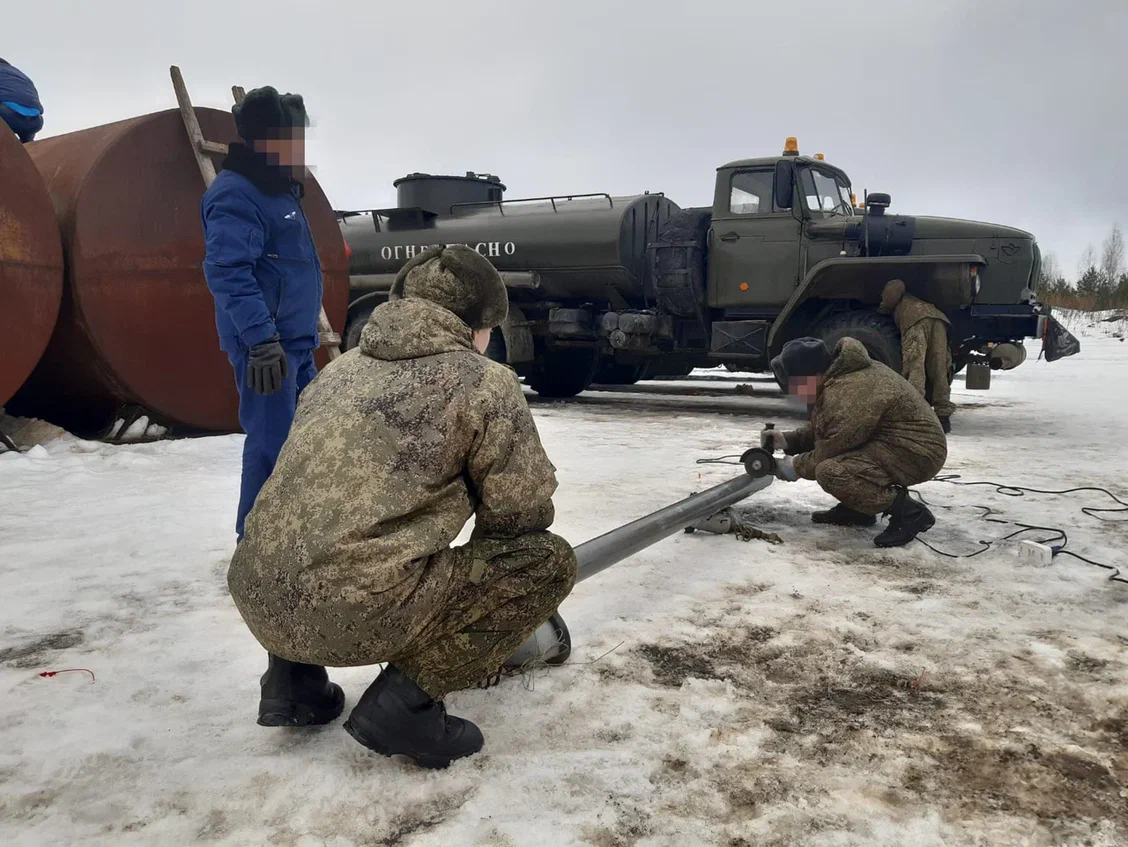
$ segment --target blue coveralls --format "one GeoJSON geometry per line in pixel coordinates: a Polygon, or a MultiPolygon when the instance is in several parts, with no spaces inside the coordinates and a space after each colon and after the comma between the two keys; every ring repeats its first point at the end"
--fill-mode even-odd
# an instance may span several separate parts
{"type": "Polygon", "coordinates": [[[239,419],[246,436],[243,451],[241,486],[236,525],[239,540],[243,537],[245,519],[273,467],[291,426],[301,391],[317,376],[312,354],[319,341],[317,324],[322,300],[322,274],[312,235],[300,204],[299,186],[280,194],[267,194],[238,172],[223,169],[204,196],[201,208],[206,242],[205,277],[215,299],[217,327],[221,345],[232,364],[240,397],[239,419]],[[257,395],[247,382],[249,348],[278,336],[288,358],[288,372],[281,390],[271,395],[257,395]]]}

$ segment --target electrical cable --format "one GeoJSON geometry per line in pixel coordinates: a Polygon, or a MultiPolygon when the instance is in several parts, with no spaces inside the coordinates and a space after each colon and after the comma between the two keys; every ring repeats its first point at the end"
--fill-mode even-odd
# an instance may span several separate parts
{"type": "MultiPolygon", "coordinates": [[[[1120,576],[1120,569],[1112,565],[1092,560],[1066,549],[1069,541],[1067,532],[1061,528],[1027,524],[991,517],[994,512],[990,507],[972,503],[973,508],[984,509],[984,514],[980,517],[989,522],[1020,527],[1016,531],[993,541],[979,540],[980,549],[971,553],[955,554],[940,550],[918,536],[916,540],[936,554],[949,558],[971,558],[986,552],[995,544],[1010,540],[1026,532],[1035,531],[1052,533],[1051,537],[1037,540],[1039,544],[1050,545],[1052,557],[1066,555],[1091,565],[1110,571],[1108,580],[1128,584],[1128,579],[1120,576]]],[[[935,477],[933,481],[962,486],[987,486],[995,488],[997,494],[1013,497],[1021,497],[1028,493],[1058,496],[1085,491],[1101,492],[1119,505],[1111,508],[1081,507],[1082,513],[1099,521],[1118,523],[1123,521],[1100,516],[1104,514],[1119,514],[1128,512],[1128,504],[1107,489],[1090,486],[1083,486],[1059,490],[1048,490],[1002,484],[992,481],[960,481],[960,474],[950,474],[935,477]]],[[[933,507],[918,491],[910,491],[924,505],[933,507]]]]}
{"type": "MultiPolygon", "coordinates": [[[[1108,580],[1128,584],[1128,578],[1122,577],[1118,567],[1090,559],[1066,549],[1069,541],[1067,532],[1060,528],[1019,523],[991,516],[995,513],[992,507],[970,503],[971,508],[983,509],[982,519],[988,522],[1019,527],[1016,531],[992,541],[978,540],[982,548],[969,553],[951,553],[937,548],[918,536],[915,540],[936,554],[951,559],[973,558],[991,549],[993,545],[1010,540],[1028,532],[1053,533],[1049,538],[1038,539],[1038,543],[1050,546],[1053,558],[1059,555],[1069,556],[1090,565],[1111,571],[1108,580]]],[[[1054,496],[1061,496],[1081,492],[1096,492],[1104,494],[1118,504],[1114,507],[1102,508],[1086,506],[1079,509],[1083,514],[1102,522],[1120,523],[1125,520],[1101,516],[1128,513],[1128,503],[1107,489],[1094,486],[1081,486],[1058,490],[1039,489],[998,483],[994,481],[961,481],[959,473],[936,476],[932,481],[967,487],[980,486],[994,487],[997,494],[1010,497],[1023,497],[1027,493],[1054,496]]],[[[710,458],[697,459],[695,464],[719,464],[740,465],[740,455],[728,455],[710,458]]],[[[950,510],[951,507],[928,503],[918,491],[910,490],[910,494],[926,506],[950,510]]]]}
{"type": "Polygon", "coordinates": [[[1118,507],[1106,508],[1082,507],[1081,512],[1100,521],[1109,522],[1119,522],[1113,519],[1100,517],[1100,513],[1110,513],[1115,514],[1128,512],[1128,503],[1121,499],[1105,488],[1090,486],[1084,486],[1058,490],[1047,490],[1000,484],[993,481],[986,481],[960,482],[961,474],[948,474],[935,477],[933,481],[947,483],[960,486],[988,486],[995,487],[997,493],[1004,496],[1021,497],[1026,493],[1049,495],[1063,495],[1085,491],[1090,491],[1103,493],[1117,503],[1118,507]]]}

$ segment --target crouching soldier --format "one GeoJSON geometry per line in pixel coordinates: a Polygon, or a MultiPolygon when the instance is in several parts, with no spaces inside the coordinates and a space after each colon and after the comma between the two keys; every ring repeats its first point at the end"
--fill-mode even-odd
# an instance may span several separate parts
{"type": "Polygon", "coordinates": [[[878,512],[890,515],[889,526],[874,539],[877,547],[902,546],[933,526],[935,518],[927,508],[910,497],[906,487],[932,479],[942,468],[947,456],[946,439],[935,415],[922,396],[890,368],[871,359],[862,343],[852,338],[840,339],[832,353],[820,339],[802,338],[789,341],[771,364],[779,380],[788,386],[788,393],[811,407],[810,424],[793,432],[766,430],[761,434],[761,445],[770,450],[782,449],[787,455],[777,461],[776,476],[784,480],[815,479],[821,488],[840,502],[834,508],[812,514],[813,522],[846,526],[873,526],[878,512]]]}
{"type": "Polygon", "coordinates": [[[892,280],[885,285],[878,311],[884,314],[892,314],[901,335],[902,359],[902,374],[921,395],[928,399],[941,423],[944,433],[950,432],[950,418],[955,409],[950,399],[950,386],[952,361],[948,337],[949,318],[934,305],[907,293],[904,282],[900,280],[892,280]]]}
{"type": "Polygon", "coordinates": [[[473,723],[447,714],[442,700],[448,692],[469,687],[493,674],[569,594],[576,575],[576,557],[566,541],[546,531],[554,519],[555,470],[544,451],[514,373],[484,356],[491,328],[504,321],[509,306],[505,286],[490,262],[466,246],[431,248],[407,263],[396,277],[389,302],[375,309],[357,347],[341,357],[304,391],[289,437],[249,516],[227,576],[231,594],[249,629],[270,655],[262,681],[258,723],[269,726],[327,723],[342,713],[344,694],[328,680],[325,667],[388,663],[351,712],[344,728],[361,744],[383,755],[404,754],[427,767],[441,767],[481,749],[484,737],[473,723]],[[476,525],[467,545],[449,547],[472,515],[476,525]]]}

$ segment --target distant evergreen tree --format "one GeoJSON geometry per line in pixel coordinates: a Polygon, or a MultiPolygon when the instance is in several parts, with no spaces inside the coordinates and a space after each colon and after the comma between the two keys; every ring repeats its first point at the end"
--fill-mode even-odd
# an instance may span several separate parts
{"type": "Polygon", "coordinates": [[[1109,287],[1102,273],[1094,266],[1090,265],[1081,276],[1076,285],[1077,294],[1081,296],[1094,298],[1099,302],[1107,296],[1109,287]]]}

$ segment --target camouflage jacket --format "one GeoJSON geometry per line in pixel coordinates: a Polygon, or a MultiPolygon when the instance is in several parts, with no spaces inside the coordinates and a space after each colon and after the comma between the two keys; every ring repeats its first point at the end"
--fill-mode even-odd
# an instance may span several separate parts
{"type": "Polygon", "coordinates": [[[902,335],[913,326],[925,319],[937,319],[947,324],[951,323],[945,314],[935,306],[910,294],[905,294],[893,310],[893,317],[899,330],[902,335]]]}
{"type": "Polygon", "coordinates": [[[410,298],[379,305],[363,331],[359,347],[342,355],[304,391],[287,441],[246,522],[246,534],[233,556],[228,582],[237,605],[260,642],[279,643],[273,622],[254,620],[254,608],[279,608],[290,595],[312,615],[345,602],[388,610],[386,626],[408,626],[394,612],[404,599],[431,585],[439,595],[449,588],[450,573],[435,573],[435,568],[450,568],[450,557],[430,557],[449,546],[472,516],[476,516],[475,536],[510,538],[550,527],[554,518],[555,470],[544,451],[522,391],[513,372],[473,350],[470,328],[451,312],[428,300],[410,298]]]}
{"type": "Polygon", "coordinates": [[[946,459],[946,440],[937,416],[922,396],[896,372],[870,358],[863,344],[848,336],[839,341],[834,350],[835,358],[826,373],[808,425],[785,434],[789,453],[795,456],[794,467],[802,478],[814,480],[816,467],[824,460],[855,450],[864,450],[897,481],[904,475],[900,471],[918,467],[939,468],[946,459]]]}

